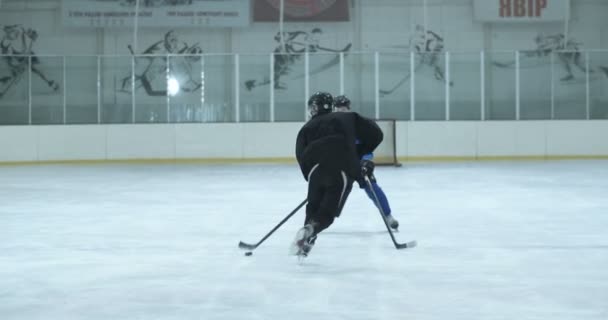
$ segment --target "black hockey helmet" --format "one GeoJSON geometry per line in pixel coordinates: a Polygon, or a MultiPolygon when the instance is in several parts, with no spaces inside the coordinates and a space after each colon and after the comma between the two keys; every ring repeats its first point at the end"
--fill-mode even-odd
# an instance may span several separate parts
{"type": "Polygon", "coordinates": [[[308,101],[308,105],[309,111],[312,116],[319,114],[330,113],[332,110],[334,101],[333,97],[330,93],[324,92],[317,92],[310,96],[308,101]]]}
{"type": "Polygon", "coordinates": [[[344,107],[350,110],[350,105],[351,103],[349,98],[348,98],[344,95],[340,95],[334,98],[334,107],[338,108],[340,107],[344,107]]]}

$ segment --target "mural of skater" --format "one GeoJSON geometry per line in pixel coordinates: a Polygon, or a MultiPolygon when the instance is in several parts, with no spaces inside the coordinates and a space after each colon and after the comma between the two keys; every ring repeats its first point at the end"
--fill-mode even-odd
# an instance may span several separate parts
{"type": "MultiPolygon", "coordinates": [[[[149,96],[167,96],[167,59],[168,55],[179,55],[169,57],[170,76],[179,88],[179,91],[188,92],[194,92],[200,89],[202,86],[200,75],[196,76],[194,70],[195,64],[200,62],[202,50],[198,44],[189,45],[188,43],[179,40],[178,35],[173,31],[169,31],[165,34],[163,39],[151,45],[141,53],[142,54],[137,56],[130,45],[128,47],[131,53],[136,56],[134,86],[136,91],[142,87],[149,96]]],[[[121,83],[120,91],[130,93],[132,89],[132,77],[130,74],[122,78],[121,83]]]]}
{"type": "Polygon", "coordinates": [[[42,70],[40,60],[35,54],[33,50],[34,43],[38,38],[38,34],[36,30],[29,28],[27,29],[20,25],[7,25],[2,28],[3,34],[0,43],[0,51],[3,67],[0,68],[0,99],[4,96],[24,79],[27,79],[28,67],[33,75],[45,82],[52,92],[56,92],[60,89],[57,82],[49,78],[42,70]],[[31,55],[31,66],[28,58],[31,55]]]}
{"type": "MultiPolygon", "coordinates": [[[[441,57],[444,53],[444,39],[437,33],[431,30],[425,30],[422,25],[416,25],[415,31],[411,36],[409,42],[409,50],[415,53],[415,64],[414,71],[417,72],[421,67],[426,66],[430,67],[433,73],[435,79],[444,83],[446,82],[444,69],[440,62],[441,57]]],[[[389,88],[380,90],[380,94],[383,96],[391,94],[405,83],[408,82],[411,77],[411,72],[405,75],[397,82],[389,88]]],[[[450,86],[453,86],[453,82],[450,80],[450,86]]]]}
{"type": "MultiPolygon", "coordinates": [[[[567,73],[560,81],[569,81],[575,79],[572,68],[573,65],[585,74],[587,71],[584,61],[581,60],[582,54],[579,48],[582,43],[571,40],[566,41],[564,34],[551,35],[547,36],[540,34],[535,38],[537,49],[530,54],[532,55],[543,56],[547,56],[556,51],[566,51],[564,52],[558,52],[557,56],[561,65],[567,73]]],[[[590,74],[594,72],[593,70],[589,70],[590,74]]]]}
{"type": "MultiPolygon", "coordinates": [[[[565,74],[560,80],[565,83],[577,80],[575,73],[576,69],[584,75],[587,71],[582,51],[581,50],[583,43],[570,38],[567,41],[564,34],[560,34],[551,35],[539,34],[535,37],[534,42],[537,48],[527,51],[523,51],[522,54],[524,57],[535,58],[543,58],[548,57],[554,53],[558,59],[559,64],[562,68],[565,74]]],[[[501,68],[515,68],[515,60],[505,62],[501,62],[496,61],[492,64],[501,68]]],[[[608,67],[604,66],[597,67],[608,77],[608,67]]],[[[597,73],[591,66],[588,73],[592,74],[597,73]]],[[[537,63],[530,65],[533,67],[540,66],[542,62],[538,61],[537,63]]]]}
{"type": "MultiPolygon", "coordinates": [[[[292,68],[297,62],[301,60],[305,53],[325,52],[336,53],[336,55],[331,55],[329,60],[324,64],[318,68],[310,71],[310,75],[316,74],[338,64],[339,62],[339,52],[348,53],[352,45],[352,42],[340,49],[327,48],[318,44],[323,31],[319,28],[315,28],[310,31],[312,32],[300,31],[283,32],[283,45],[281,45],[281,36],[278,32],[274,38],[277,45],[274,51],[274,75],[273,73],[274,88],[280,90],[287,89],[287,85],[282,81],[282,78],[293,79],[303,78],[304,74],[295,75],[292,68]]],[[[250,91],[255,88],[271,84],[269,77],[265,77],[261,80],[257,80],[253,79],[245,81],[245,87],[250,91]]]]}

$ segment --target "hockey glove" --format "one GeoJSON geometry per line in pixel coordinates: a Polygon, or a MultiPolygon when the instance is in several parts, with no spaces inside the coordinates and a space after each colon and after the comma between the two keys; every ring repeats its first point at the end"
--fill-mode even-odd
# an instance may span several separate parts
{"type": "Polygon", "coordinates": [[[370,160],[362,160],[360,164],[361,164],[361,172],[363,176],[367,176],[371,178],[370,179],[373,177],[373,173],[375,166],[374,162],[370,160]]]}
{"type": "Polygon", "coordinates": [[[366,175],[368,177],[371,183],[376,183],[376,179],[373,173],[375,166],[375,165],[372,161],[368,160],[362,160],[360,164],[361,164],[361,174],[360,178],[357,179],[357,183],[358,183],[360,188],[363,189],[367,188],[367,183],[365,179],[366,175]]]}

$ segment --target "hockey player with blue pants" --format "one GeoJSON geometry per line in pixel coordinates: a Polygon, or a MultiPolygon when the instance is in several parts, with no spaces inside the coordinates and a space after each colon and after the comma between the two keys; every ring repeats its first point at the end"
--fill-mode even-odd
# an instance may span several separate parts
{"type": "MultiPolygon", "coordinates": [[[[397,230],[399,226],[399,222],[391,215],[391,209],[387,198],[381,187],[379,186],[373,173],[375,166],[373,159],[373,152],[365,155],[361,158],[361,168],[366,171],[370,179],[371,186],[378,198],[379,204],[384,214],[384,217],[388,224],[392,229],[397,230]]],[[[343,95],[335,97],[334,104],[335,111],[340,112],[346,112],[350,111],[350,99],[343,95]]],[[[360,181],[357,181],[361,189],[364,189],[369,198],[375,205],[375,200],[371,189],[364,179],[360,181]]]]}

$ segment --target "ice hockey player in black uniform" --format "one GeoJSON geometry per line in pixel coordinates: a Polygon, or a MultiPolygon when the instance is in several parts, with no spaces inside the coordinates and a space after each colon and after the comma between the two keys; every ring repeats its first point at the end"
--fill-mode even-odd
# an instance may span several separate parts
{"type": "Polygon", "coordinates": [[[312,118],[302,127],[298,134],[296,144],[296,157],[304,177],[308,182],[308,201],[304,226],[297,233],[291,250],[292,254],[299,256],[307,256],[314,244],[318,234],[331,225],[336,217],[338,217],[351,190],[354,181],[362,179],[362,175],[367,173],[367,168],[360,166],[360,160],[363,155],[373,152],[383,139],[383,133],[374,121],[363,117],[355,112],[340,112],[332,113],[334,100],[332,95],[326,92],[317,92],[311,96],[308,102],[309,111],[312,118]],[[359,137],[359,144],[355,143],[359,137]]]}

